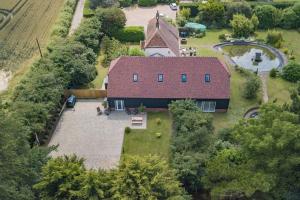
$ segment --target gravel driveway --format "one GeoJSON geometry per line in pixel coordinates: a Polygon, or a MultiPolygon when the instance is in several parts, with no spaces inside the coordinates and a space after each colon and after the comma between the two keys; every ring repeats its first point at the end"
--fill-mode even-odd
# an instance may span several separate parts
{"type": "Polygon", "coordinates": [[[79,100],[76,104],[75,109],[66,109],[63,114],[48,146],[59,144],[58,151],[50,153],[54,157],[59,156],[76,154],[77,156],[85,158],[85,164],[87,168],[99,168],[108,169],[116,167],[120,159],[124,133],[124,128],[130,125],[130,117],[124,112],[112,112],[110,116],[102,115],[97,115],[96,109],[98,105],[103,109],[99,100],[79,100]]]}
{"type": "Polygon", "coordinates": [[[146,31],[146,28],[149,20],[155,17],[157,10],[161,13],[165,15],[167,17],[174,19],[176,19],[176,11],[171,10],[169,6],[170,5],[158,5],[154,7],[139,7],[135,6],[126,8],[123,8],[123,10],[125,14],[127,19],[126,26],[144,26],[146,31]]]}

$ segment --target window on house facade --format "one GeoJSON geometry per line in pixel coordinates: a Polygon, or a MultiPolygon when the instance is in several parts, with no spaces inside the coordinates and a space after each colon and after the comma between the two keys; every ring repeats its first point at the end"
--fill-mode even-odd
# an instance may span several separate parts
{"type": "Polygon", "coordinates": [[[204,112],[215,112],[216,102],[214,101],[202,101],[201,104],[197,104],[202,108],[200,109],[204,112]]]}
{"type": "Polygon", "coordinates": [[[187,75],[185,74],[181,74],[181,82],[187,82],[187,75]]]}
{"type": "Polygon", "coordinates": [[[137,82],[138,80],[138,74],[133,74],[133,82],[137,82]]]}
{"type": "Polygon", "coordinates": [[[163,74],[158,74],[158,82],[163,82],[163,74]]]}
{"type": "Polygon", "coordinates": [[[210,82],[211,81],[210,76],[210,74],[205,74],[205,82],[210,82]]]}

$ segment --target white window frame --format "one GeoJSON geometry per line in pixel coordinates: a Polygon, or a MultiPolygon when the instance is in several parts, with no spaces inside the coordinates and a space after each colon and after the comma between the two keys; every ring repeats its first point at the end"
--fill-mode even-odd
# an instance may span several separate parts
{"type": "Polygon", "coordinates": [[[124,109],[124,100],[115,100],[115,110],[118,111],[123,111],[124,109]]]}
{"type": "Polygon", "coordinates": [[[216,105],[216,101],[202,101],[201,104],[201,110],[204,112],[215,112],[216,105]]]}
{"type": "Polygon", "coordinates": [[[138,82],[138,75],[139,74],[135,73],[133,75],[133,82],[138,82]]]}
{"type": "Polygon", "coordinates": [[[160,73],[159,75],[158,73],[158,82],[163,82],[164,76],[164,75],[160,73]],[[160,80],[160,78],[161,78],[161,79],[160,80]]]}

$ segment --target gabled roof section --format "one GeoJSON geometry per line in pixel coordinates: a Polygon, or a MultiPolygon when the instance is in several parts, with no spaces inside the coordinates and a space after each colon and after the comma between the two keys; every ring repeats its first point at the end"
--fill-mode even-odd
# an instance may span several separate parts
{"type": "Polygon", "coordinates": [[[178,30],[163,19],[154,17],[154,18],[149,21],[147,28],[147,33],[144,48],[169,48],[176,56],[180,56],[179,49],[179,34],[178,30]]]}
{"type": "Polygon", "coordinates": [[[159,98],[184,99],[188,98],[197,99],[229,99],[230,95],[230,75],[225,65],[220,62],[218,58],[212,57],[121,57],[113,62],[112,61],[109,73],[107,95],[111,98],[159,98]],[[187,74],[187,82],[183,83],[181,81],[181,74],[187,74]],[[138,82],[133,82],[132,79],[133,74],[138,74],[139,80],[138,82]],[[211,80],[208,84],[205,81],[205,74],[210,74],[211,80]],[[163,74],[163,82],[157,82],[158,74],[163,74]]]}

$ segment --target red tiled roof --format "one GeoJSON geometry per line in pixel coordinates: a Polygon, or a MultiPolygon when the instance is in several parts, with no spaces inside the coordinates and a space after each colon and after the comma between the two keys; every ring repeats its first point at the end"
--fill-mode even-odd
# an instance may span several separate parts
{"type": "Polygon", "coordinates": [[[168,48],[177,56],[181,55],[180,54],[179,49],[179,34],[177,29],[164,20],[160,18],[159,19],[159,28],[155,27],[157,22],[156,18],[154,18],[149,21],[147,28],[147,33],[144,48],[168,48]]]}
{"type": "Polygon", "coordinates": [[[110,97],[135,98],[170,98],[183,99],[187,98],[200,99],[228,99],[230,95],[230,75],[227,69],[217,58],[211,57],[120,57],[111,64],[108,77],[108,83],[107,96],[110,97]],[[204,78],[205,74],[210,74],[211,80],[209,83],[205,83],[204,78]],[[187,74],[187,82],[183,83],[181,81],[181,74],[187,74]],[[158,74],[163,74],[163,82],[157,82],[158,74]],[[138,74],[138,82],[133,82],[133,75],[134,73],[138,74]]]}

